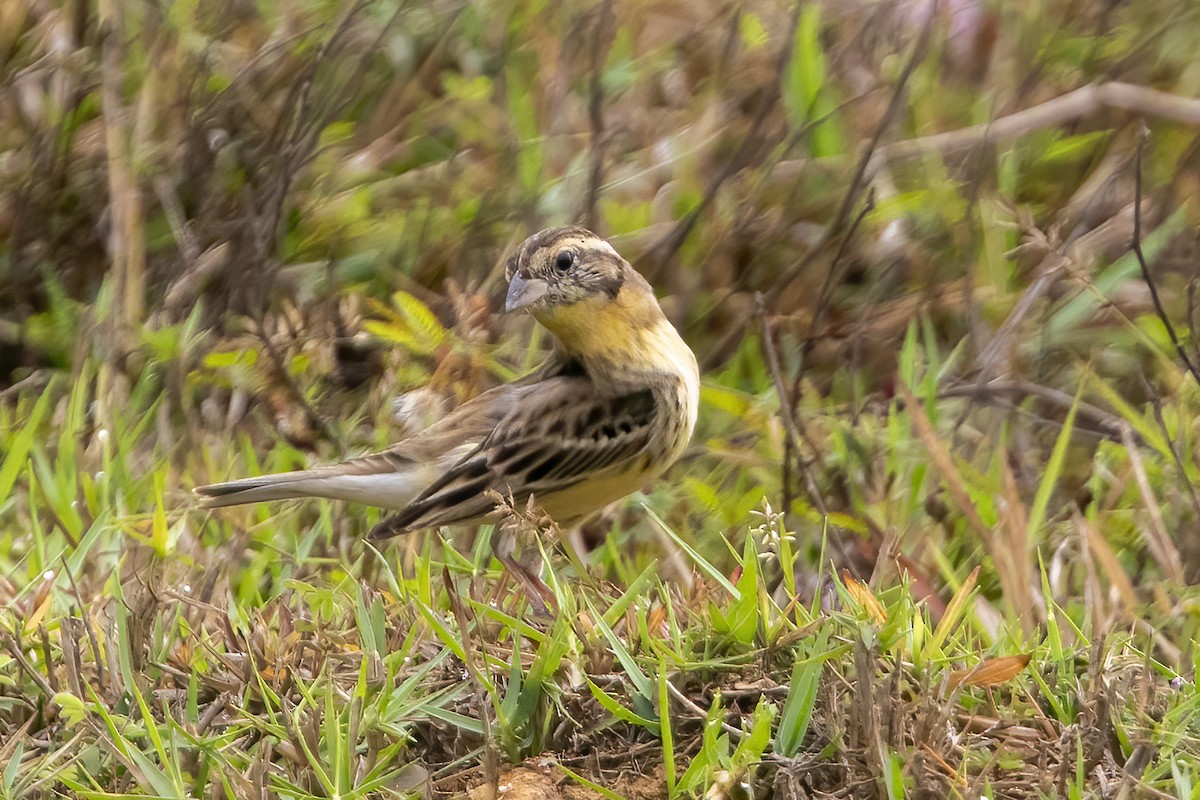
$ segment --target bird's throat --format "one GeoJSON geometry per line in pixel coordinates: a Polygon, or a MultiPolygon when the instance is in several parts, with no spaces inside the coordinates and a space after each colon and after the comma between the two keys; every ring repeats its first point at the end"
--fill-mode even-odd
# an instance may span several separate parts
{"type": "Polygon", "coordinates": [[[647,339],[655,337],[661,325],[670,326],[653,296],[644,297],[639,293],[622,290],[615,299],[596,298],[535,313],[539,321],[556,336],[567,354],[586,363],[597,359],[614,360],[629,363],[637,362],[649,355],[645,350],[647,339]]]}
{"type": "Polygon", "coordinates": [[[624,291],[612,300],[590,300],[536,314],[539,321],[555,335],[566,355],[581,364],[588,373],[605,379],[598,384],[617,386],[638,383],[653,375],[695,376],[697,372],[695,357],[664,314],[652,294],[642,295],[624,291]]]}

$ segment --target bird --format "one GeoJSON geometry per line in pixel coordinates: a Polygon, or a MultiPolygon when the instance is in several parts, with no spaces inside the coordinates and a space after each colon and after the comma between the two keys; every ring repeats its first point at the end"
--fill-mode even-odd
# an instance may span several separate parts
{"type": "MultiPolygon", "coordinates": [[[[429,426],[382,451],[331,465],[195,487],[205,508],[306,497],[353,501],[393,511],[366,534],[369,540],[381,540],[412,531],[449,526],[469,526],[500,519],[496,493],[518,506],[534,504],[564,531],[660,477],[684,452],[697,422],[701,379],[695,355],[664,313],[649,282],[603,238],[580,226],[547,228],[527,238],[507,259],[505,311],[529,313],[554,336],[554,349],[545,361],[527,376],[476,395],[429,426]]],[[[528,587],[531,576],[513,558],[511,545],[496,548],[497,557],[528,587]]]]}

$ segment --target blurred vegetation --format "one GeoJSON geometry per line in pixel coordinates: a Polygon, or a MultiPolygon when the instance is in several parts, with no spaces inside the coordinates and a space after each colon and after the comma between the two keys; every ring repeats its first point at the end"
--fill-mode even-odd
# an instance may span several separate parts
{"type": "Polygon", "coordinates": [[[1200,780],[1200,699],[1194,689],[1200,542],[1196,310],[1200,12],[1181,2],[802,2],[449,2],[6,0],[0,21],[0,797],[388,797],[508,788],[513,797],[1128,797],[1194,797],[1200,780]],[[491,533],[413,536],[380,553],[360,540],[378,511],[317,501],[200,513],[187,490],[198,483],[313,464],[382,447],[421,420],[531,367],[548,342],[527,320],[499,316],[503,254],[531,231],[572,221],[595,228],[649,278],[705,369],[701,422],[691,449],[661,485],[619,504],[574,539],[595,545],[583,556],[529,529],[527,550],[544,549],[560,615],[536,619],[490,555],[491,533]]]}

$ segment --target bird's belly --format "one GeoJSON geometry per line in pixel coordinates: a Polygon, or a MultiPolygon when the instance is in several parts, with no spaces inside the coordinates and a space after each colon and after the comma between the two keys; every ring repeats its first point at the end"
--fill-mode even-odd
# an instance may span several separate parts
{"type": "Polygon", "coordinates": [[[571,487],[539,497],[534,495],[534,503],[543,509],[550,518],[561,525],[568,525],[601,509],[611,503],[645,486],[658,473],[649,471],[627,471],[606,476],[591,477],[571,487]]]}

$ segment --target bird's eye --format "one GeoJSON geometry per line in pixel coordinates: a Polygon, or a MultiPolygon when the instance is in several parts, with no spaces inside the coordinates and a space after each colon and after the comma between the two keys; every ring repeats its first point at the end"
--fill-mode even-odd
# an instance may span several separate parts
{"type": "Polygon", "coordinates": [[[567,271],[572,267],[575,261],[575,254],[571,251],[565,250],[558,253],[555,260],[555,267],[560,271],[567,271]]]}

